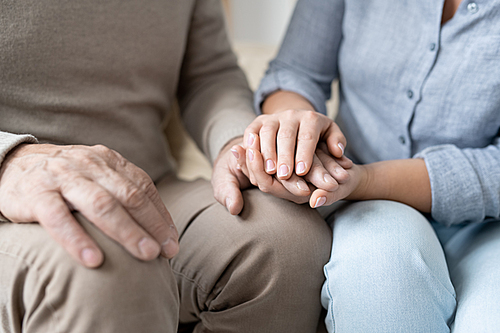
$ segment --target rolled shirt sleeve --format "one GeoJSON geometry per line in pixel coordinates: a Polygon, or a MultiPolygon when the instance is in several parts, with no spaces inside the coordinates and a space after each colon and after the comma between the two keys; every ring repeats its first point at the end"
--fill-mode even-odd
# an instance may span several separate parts
{"type": "Polygon", "coordinates": [[[497,137],[493,144],[481,149],[460,149],[453,145],[440,145],[427,148],[419,153],[415,157],[424,159],[428,170],[432,193],[432,216],[436,221],[447,225],[480,222],[489,218],[500,219],[500,138],[497,137]]]}
{"type": "Polygon", "coordinates": [[[305,97],[315,107],[316,111],[326,114],[325,102],[331,97],[331,82],[338,78],[337,56],[342,36],[341,30],[344,7],[344,2],[339,0],[330,1],[316,0],[299,0],[297,4],[285,37],[277,57],[271,63],[267,72],[255,94],[254,107],[257,113],[261,114],[261,104],[268,95],[278,90],[292,91],[305,97]]]}

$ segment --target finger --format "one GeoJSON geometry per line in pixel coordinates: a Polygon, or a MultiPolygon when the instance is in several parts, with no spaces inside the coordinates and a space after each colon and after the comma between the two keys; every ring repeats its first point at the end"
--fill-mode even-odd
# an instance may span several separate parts
{"type": "MultiPolygon", "coordinates": [[[[164,205],[154,184],[147,174],[140,169],[135,172],[134,183],[123,174],[110,170],[102,175],[106,175],[95,180],[114,196],[136,223],[157,241],[161,246],[161,254],[167,258],[172,258],[178,253],[178,233],[174,223],[168,211],[164,205]],[[157,201],[156,205],[153,200],[157,201]]],[[[130,163],[135,169],[139,169],[130,163]]]]}
{"type": "Polygon", "coordinates": [[[116,154],[118,161],[114,166],[114,168],[118,173],[127,177],[130,181],[134,183],[149,197],[151,201],[159,212],[163,215],[169,220],[169,224],[175,228],[175,226],[166,207],[165,206],[152,180],[146,172],[124,158],[117,152],[113,151],[116,154]]]}
{"type": "Polygon", "coordinates": [[[164,204],[154,183],[147,173],[115,152],[117,155],[119,163],[115,164],[116,173],[111,172],[106,178],[100,178],[99,182],[105,184],[105,188],[112,194],[117,184],[122,184],[124,191],[117,193],[119,199],[132,216],[162,247],[162,255],[167,258],[172,258],[178,251],[178,232],[170,214],[164,204]],[[131,208],[127,203],[133,204],[131,208]]]}
{"type": "Polygon", "coordinates": [[[254,178],[257,185],[262,192],[269,193],[277,197],[281,198],[286,199],[293,202],[300,203],[307,202],[307,196],[297,196],[289,192],[280,182],[277,178],[268,174],[264,171],[263,164],[263,160],[262,156],[259,151],[255,150],[251,148],[247,148],[247,153],[248,165],[254,178]]]}
{"type": "Polygon", "coordinates": [[[85,266],[91,268],[99,267],[102,264],[104,257],[102,252],[96,244],[79,223],[74,218],[60,194],[56,192],[43,192],[45,193],[35,200],[34,214],[40,225],[44,227],[53,239],[57,242],[76,260],[85,266]]]}
{"type": "Polygon", "coordinates": [[[279,179],[289,179],[294,169],[294,163],[295,151],[298,127],[298,121],[281,121],[277,136],[277,175],[279,179]]]}
{"type": "MultiPolygon", "coordinates": [[[[140,226],[125,209],[118,199],[102,187],[98,185],[93,181],[82,177],[75,177],[72,181],[64,184],[60,189],[62,196],[88,219],[92,222],[107,235],[122,245],[134,256],[142,260],[151,260],[157,257],[160,253],[160,244],[140,226]]],[[[138,204],[135,198],[126,203],[129,207],[138,204]]],[[[125,189],[124,193],[118,195],[131,197],[135,191],[127,193],[125,189]]],[[[136,211],[138,207],[134,207],[136,211]]]]}
{"type": "Polygon", "coordinates": [[[249,185],[247,179],[245,184],[242,184],[245,180],[237,174],[242,172],[226,165],[219,165],[220,161],[214,168],[211,181],[213,186],[214,196],[217,201],[226,207],[230,214],[235,215],[239,214],[243,208],[244,204],[241,188],[249,185]]]}
{"type": "Polygon", "coordinates": [[[295,161],[295,171],[297,175],[302,176],[308,173],[313,163],[313,157],[320,135],[323,130],[322,126],[327,127],[324,122],[320,122],[321,115],[314,111],[302,111],[302,120],[299,126],[297,138],[295,161]]]}
{"type": "Polygon", "coordinates": [[[288,179],[282,180],[278,179],[278,180],[284,187],[287,190],[293,195],[299,197],[304,197],[305,201],[304,200],[305,203],[308,199],[311,192],[311,188],[303,178],[296,175],[297,174],[292,174],[290,178],[288,179]]]}
{"type": "Polygon", "coordinates": [[[328,191],[334,191],[338,189],[338,182],[332,177],[328,171],[323,165],[321,161],[316,154],[313,157],[313,161],[312,166],[308,174],[304,177],[308,182],[312,184],[317,188],[322,189],[328,191]]]}
{"type": "Polygon", "coordinates": [[[340,184],[344,183],[348,181],[350,177],[349,173],[343,168],[339,164],[335,158],[326,154],[321,150],[319,148],[316,152],[318,158],[321,162],[324,167],[333,178],[340,184]]]}
{"type": "Polygon", "coordinates": [[[330,205],[339,200],[340,200],[338,193],[338,191],[333,192],[327,191],[321,189],[317,189],[312,192],[309,202],[310,207],[314,208],[318,208],[322,206],[325,206],[330,205]]]}
{"type": "Polygon", "coordinates": [[[243,143],[243,147],[246,148],[253,145],[254,141],[256,135],[258,135],[263,124],[264,119],[268,118],[265,116],[259,116],[247,127],[244,134],[243,143]]]}
{"type": "MultiPolygon", "coordinates": [[[[339,158],[335,158],[335,159],[340,166],[345,169],[351,169],[354,164],[351,159],[350,159],[344,155],[343,156],[339,158]]],[[[317,149],[319,149],[323,151],[326,155],[332,157],[325,142],[320,141],[318,144],[317,149]]]]}
{"type": "Polygon", "coordinates": [[[231,152],[236,160],[237,166],[236,164],[236,168],[242,172],[245,176],[249,177],[249,172],[247,167],[246,158],[246,149],[239,145],[235,145],[231,147],[231,152]]]}
{"type": "Polygon", "coordinates": [[[345,148],[347,144],[346,138],[345,137],[338,126],[335,122],[331,122],[329,128],[325,133],[323,137],[327,144],[329,152],[334,156],[338,158],[342,157],[345,152],[345,148]]]}
{"type": "Polygon", "coordinates": [[[260,151],[263,157],[264,162],[265,170],[268,174],[276,174],[276,162],[277,164],[276,147],[277,134],[279,127],[279,123],[277,119],[269,119],[261,128],[259,133],[260,143],[260,151]]]}

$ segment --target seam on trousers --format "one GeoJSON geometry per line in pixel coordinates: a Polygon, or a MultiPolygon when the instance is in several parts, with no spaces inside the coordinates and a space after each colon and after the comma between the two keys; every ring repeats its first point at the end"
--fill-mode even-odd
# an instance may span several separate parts
{"type": "MultiPolygon", "coordinates": [[[[180,242],[182,238],[194,220],[206,210],[210,207],[211,207],[215,204],[220,204],[216,201],[211,203],[205,207],[202,208],[191,217],[185,227],[181,235],[179,235],[179,242],[180,242]]],[[[175,224],[175,221],[174,222],[175,224]]]]}
{"type": "MultiPolygon", "coordinates": [[[[330,284],[327,282],[329,281],[328,270],[325,268],[324,270],[326,278],[327,288],[328,295],[330,299],[330,309],[331,313],[332,321],[333,332],[330,333],[333,333],[335,332],[335,323],[333,315],[333,299],[332,294],[330,288],[330,284]]],[[[328,314],[327,317],[328,319],[328,314]]]]}
{"type": "Polygon", "coordinates": [[[176,270],[172,267],[171,267],[174,274],[178,275],[197,286],[199,290],[205,294],[209,295],[209,292],[204,289],[197,281],[189,277],[185,274],[177,270],[176,270]]]}
{"type": "MultiPolygon", "coordinates": [[[[0,255],[5,255],[16,259],[19,260],[30,270],[30,269],[36,273],[36,280],[38,283],[39,277],[38,269],[35,268],[31,265],[23,258],[18,256],[11,253],[5,252],[4,250],[0,250],[0,255]]],[[[53,322],[53,326],[56,330],[57,331],[53,333],[63,333],[58,329],[57,328],[57,324],[59,321],[57,320],[57,316],[55,312],[55,308],[51,302],[47,300],[48,307],[52,314],[52,317],[51,321],[53,322]]],[[[44,293],[45,295],[45,290],[44,293]]]]}

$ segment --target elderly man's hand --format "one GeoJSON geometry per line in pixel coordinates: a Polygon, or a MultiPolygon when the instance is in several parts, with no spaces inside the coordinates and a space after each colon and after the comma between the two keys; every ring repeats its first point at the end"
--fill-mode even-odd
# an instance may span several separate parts
{"type": "Polygon", "coordinates": [[[0,169],[0,212],[13,223],[38,222],[77,260],[88,267],[97,267],[104,261],[102,252],[72,215],[71,211],[77,210],[110,237],[121,244],[134,256],[142,260],[152,260],[160,254],[170,259],[178,252],[178,233],[166,208],[163,204],[154,184],[148,175],[142,170],[129,162],[116,152],[103,146],[92,146],[21,145],[9,154],[0,169]]]}
{"type": "Polygon", "coordinates": [[[215,199],[220,203],[225,206],[228,211],[233,215],[239,214],[243,208],[244,202],[241,190],[249,187],[251,184],[247,177],[242,172],[238,165],[237,161],[233,156],[230,149],[234,145],[238,145],[242,143],[242,137],[231,140],[223,149],[222,149],[214,163],[211,182],[212,184],[215,199]]]}

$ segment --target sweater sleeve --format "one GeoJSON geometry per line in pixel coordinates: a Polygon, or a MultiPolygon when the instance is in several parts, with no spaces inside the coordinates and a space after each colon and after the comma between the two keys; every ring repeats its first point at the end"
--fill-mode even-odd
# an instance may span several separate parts
{"type": "Polygon", "coordinates": [[[443,145],[427,148],[414,157],[424,158],[428,171],[431,185],[432,197],[432,217],[437,221],[446,225],[480,222],[486,219],[500,219],[500,137],[497,136],[491,145],[477,149],[460,149],[453,145],[443,145]]]}
{"type": "Polygon", "coordinates": [[[256,118],[252,108],[252,94],[244,74],[237,64],[236,57],[232,51],[226,33],[222,7],[219,0],[198,0],[195,5],[192,16],[189,35],[180,76],[179,86],[177,95],[183,120],[186,128],[197,144],[209,158],[212,164],[221,149],[229,140],[242,135],[247,126],[256,118]]]}
{"type": "Polygon", "coordinates": [[[23,143],[38,143],[37,139],[33,136],[28,134],[13,134],[5,132],[0,131],[0,166],[1,166],[7,154],[14,148],[19,145],[23,143]]]}
{"type": "MultiPolygon", "coordinates": [[[[6,156],[9,152],[17,146],[23,143],[37,143],[37,139],[34,136],[25,134],[19,135],[0,131],[0,168],[6,156]]],[[[0,212],[0,222],[8,222],[8,221],[0,212]]]]}
{"type": "Polygon", "coordinates": [[[344,4],[342,0],[325,1],[321,0],[299,0],[297,4],[282,45],[277,56],[271,63],[255,95],[254,106],[257,113],[261,114],[261,105],[267,96],[275,91],[280,90],[292,91],[303,96],[314,106],[316,111],[326,114],[325,102],[331,97],[331,82],[339,77],[337,61],[339,48],[342,37],[342,23],[344,11],[344,4]]]}

